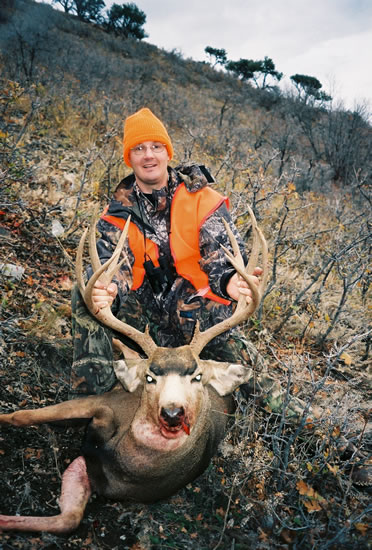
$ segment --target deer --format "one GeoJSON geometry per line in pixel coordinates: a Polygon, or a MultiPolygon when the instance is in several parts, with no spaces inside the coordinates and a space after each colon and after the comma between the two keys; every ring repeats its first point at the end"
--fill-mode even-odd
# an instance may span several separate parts
{"type": "Polygon", "coordinates": [[[157,347],[147,328],[143,333],[115,317],[109,305],[97,311],[92,298],[92,290],[97,279],[108,285],[124,261],[129,261],[123,252],[130,221],[128,219],[112,257],[102,265],[97,253],[95,219],[82,235],[76,257],[76,277],[78,286],[88,309],[100,322],[128,337],[141,347],[146,357],[126,357],[115,362],[115,373],[118,381],[112,390],[101,395],[92,395],[33,410],[22,410],[0,415],[0,424],[21,427],[64,421],[79,420],[87,424],[81,455],[72,461],[62,476],[59,514],[51,517],[33,517],[0,515],[0,530],[39,531],[62,534],[75,530],[83,519],[85,508],[93,492],[113,500],[143,503],[151,503],[171,496],[201,475],[207,467],[226,433],[229,418],[234,414],[233,392],[247,380],[247,367],[241,364],[231,364],[210,360],[201,360],[199,356],[204,347],[214,338],[250,318],[261,302],[266,284],[268,269],[268,252],[265,238],[249,208],[252,226],[252,249],[249,261],[245,267],[237,242],[225,221],[225,225],[231,244],[231,251],[223,247],[225,255],[242,278],[248,283],[253,298],[248,305],[244,296],[240,296],[232,316],[202,332],[197,325],[190,343],[176,348],[157,347]],[[88,281],[84,282],[83,255],[88,234],[89,254],[93,273],[88,281]],[[258,286],[252,274],[260,254],[263,271],[258,286]]]}

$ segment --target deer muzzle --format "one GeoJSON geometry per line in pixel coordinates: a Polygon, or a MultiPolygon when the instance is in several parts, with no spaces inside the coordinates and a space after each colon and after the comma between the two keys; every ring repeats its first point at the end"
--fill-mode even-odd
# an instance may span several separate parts
{"type": "Polygon", "coordinates": [[[171,433],[176,433],[180,431],[180,430],[184,430],[188,436],[190,432],[190,428],[189,423],[186,417],[184,408],[182,407],[166,408],[162,407],[160,414],[160,420],[163,428],[167,431],[171,433]]]}

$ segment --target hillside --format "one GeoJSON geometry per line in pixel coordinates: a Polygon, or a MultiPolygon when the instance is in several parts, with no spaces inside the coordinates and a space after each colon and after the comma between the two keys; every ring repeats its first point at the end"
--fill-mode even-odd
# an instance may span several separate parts
{"type": "MultiPolygon", "coordinates": [[[[0,546],[5,549],[21,548],[186,549],[369,549],[370,489],[352,482],[370,449],[371,281],[371,222],[372,132],[364,105],[349,113],[336,105],[306,104],[295,95],[283,97],[277,90],[259,90],[222,71],[134,39],[123,40],[98,27],[30,0],[6,0],[0,9],[0,263],[11,266],[1,273],[0,387],[1,412],[50,404],[67,399],[71,353],[69,296],[75,278],[73,266],[78,240],[97,203],[104,207],[120,179],[129,172],[122,160],[122,128],[125,117],[144,105],[149,107],[167,124],[175,149],[173,165],[190,160],[207,165],[216,178],[218,189],[229,196],[233,216],[248,245],[250,225],[246,204],[251,204],[267,238],[270,252],[270,279],[262,308],[244,330],[266,359],[270,370],[290,393],[323,410],[317,421],[307,410],[298,427],[238,396],[238,410],[226,440],[212,466],[201,478],[168,501],[153,506],[125,505],[93,497],[80,528],[69,537],[0,533],[0,546]],[[355,446],[343,452],[345,435],[355,446]],[[21,276],[9,276],[15,265],[21,276]]],[[[82,435],[77,428],[44,428],[0,430],[1,495],[0,513],[55,514],[61,473],[78,452],[82,435]]]]}

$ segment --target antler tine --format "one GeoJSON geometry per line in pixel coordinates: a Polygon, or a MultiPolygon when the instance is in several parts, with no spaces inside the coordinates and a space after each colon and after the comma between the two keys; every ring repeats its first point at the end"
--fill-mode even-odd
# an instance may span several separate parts
{"type": "MultiPolygon", "coordinates": [[[[93,219],[89,228],[86,228],[81,238],[78,249],[76,259],[76,276],[79,289],[89,310],[94,313],[95,309],[91,296],[94,285],[99,278],[104,284],[108,285],[123,263],[128,260],[126,256],[118,263],[117,261],[120,255],[128,233],[129,224],[126,224],[112,256],[103,264],[100,262],[96,246],[95,229],[97,218],[94,214],[93,219]],[[93,274],[86,285],[83,278],[83,251],[86,237],[89,230],[89,256],[93,270],[93,274]]],[[[130,221],[130,215],[127,220],[130,221]]]]}
{"type": "Polygon", "coordinates": [[[264,292],[266,287],[269,270],[268,255],[268,246],[265,238],[261,229],[258,226],[256,229],[260,245],[261,245],[262,272],[260,284],[260,291],[262,296],[264,292]]]}
{"type": "Polygon", "coordinates": [[[114,276],[119,270],[123,263],[128,261],[126,253],[124,257],[118,264],[118,260],[123,249],[128,233],[131,216],[129,215],[119,240],[110,259],[103,264],[104,268],[103,270],[98,256],[95,232],[96,220],[91,224],[89,232],[89,255],[91,260],[94,273],[89,282],[87,288],[93,287],[96,281],[97,281],[99,277],[103,284],[108,285],[112,280],[114,276]]]}
{"type": "Polygon", "coordinates": [[[102,266],[98,256],[96,245],[95,228],[96,225],[94,217],[89,230],[89,253],[92,266],[94,271],[87,284],[85,285],[83,277],[83,265],[82,261],[84,244],[86,240],[88,229],[85,230],[81,238],[77,253],[76,262],[76,275],[78,286],[87,307],[94,317],[95,317],[105,325],[122,334],[128,337],[138,344],[144,351],[148,357],[158,348],[149,334],[148,326],[144,333],[121,321],[114,316],[109,305],[97,310],[97,308],[93,301],[92,294],[93,288],[98,278],[105,285],[109,284],[124,262],[129,262],[126,255],[119,263],[118,261],[123,249],[129,228],[130,216],[129,216],[113,254],[102,266]]]}
{"type": "Polygon", "coordinates": [[[83,296],[86,288],[84,280],[83,273],[83,256],[84,246],[88,232],[89,232],[89,254],[92,267],[95,274],[101,267],[101,263],[98,255],[93,227],[95,228],[98,217],[98,207],[96,207],[93,214],[91,223],[89,227],[85,229],[79,243],[76,258],[75,272],[78,285],[80,291],[83,296]]]}
{"type": "MultiPolygon", "coordinates": [[[[248,210],[252,220],[253,237],[253,241],[251,253],[247,266],[245,268],[243,259],[240,253],[238,244],[230,228],[225,220],[223,220],[234,251],[234,256],[225,246],[221,245],[230,262],[242,278],[248,282],[252,295],[251,311],[246,310],[248,316],[256,310],[261,300],[266,285],[268,273],[268,252],[266,240],[261,230],[258,226],[253,212],[248,205],[248,210]],[[259,251],[262,255],[262,268],[263,272],[259,286],[255,285],[255,280],[251,277],[258,262],[259,251]]],[[[238,301],[237,308],[239,311],[242,306],[246,309],[246,302],[245,297],[241,295],[238,301]]]]}
{"type": "Polygon", "coordinates": [[[244,266],[244,262],[236,239],[226,221],[223,219],[233,250],[233,254],[221,244],[226,256],[240,276],[247,282],[250,289],[252,299],[249,305],[247,304],[245,295],[240,295],[235,311],[231,317],[211,327],[202,333],[200,331],[198,322],[196,326],[194,336],[190,344],[194,352],[199,355],[202,350],[212,339],[226,331],[236,326],[250,317],[258,307],[262,298],[266,284],[268,271],[268,253],[267,244],[262,231],[258,228],[256,220],[252,210],[248,207],[252,222],[253,236],[253,244],[250,259],[246,267],[244,266]],[[261,250],[263,272],[261,280],[258,286],[255,283],[255,279],[253,276],[254,269],[257,265],[258,256],[261,250]]]}
{"type": "MultiPolygon", "coordinates": [[[[221,244],[222,249],[223,249],[226,256],[232,265],[235,269],[240,275],[243,279],[247,280],[248,275],[252,275],[254,267],[249,273],[249,270],[251,262],[248,263],[247,267],[245,267],[243,258],[240,252],[239,246],[230,228],[225,219],[223,221],[233,249],[233,254],[223,245],[221,244]]],[[[259,298],[256,285],[253,284],[254,280],[251,280],[250,289],[252,293],[252,303],[253,305],[257,302],[259,298]],[[253,289],[251,288],[252,283],[253,289]]],[[[240,311],[246,308],[246,300],[244,296],[240,294],[237,305],[237,310],[240,311]]],[[[256,262],[258,254],[255,254],[256,262]]],[[[256,308],[254,306],[253,312],[256,308]]]]}

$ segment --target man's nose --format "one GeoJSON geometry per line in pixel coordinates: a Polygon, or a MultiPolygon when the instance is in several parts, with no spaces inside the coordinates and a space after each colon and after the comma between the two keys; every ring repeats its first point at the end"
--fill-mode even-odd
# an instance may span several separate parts
{"type": "Polygon", "coordinates": [[[151,147],[149,145],[148,147],[144,147],[144,156],[147,157],[153,157],[155,156],[153,151],[151,147]]]}

